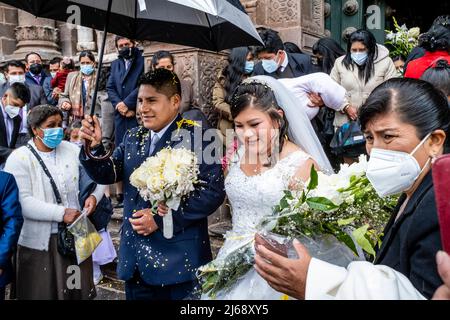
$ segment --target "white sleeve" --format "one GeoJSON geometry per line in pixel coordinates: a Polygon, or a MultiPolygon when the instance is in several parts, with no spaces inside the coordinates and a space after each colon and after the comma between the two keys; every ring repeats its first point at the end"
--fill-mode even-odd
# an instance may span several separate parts
{"type": "Polygon", "coordinates": [[[381,265],[375,265],[369,262],[362,261],[358,261],[350,263],[347,269],[313,258],[312,257],[307,276],[305,298],[309,300],[335,299],[342,300],[353,300],[357,299],[372,300],[419,300],[426,299],[415,288],[408,279],[402,274],[389,267],[381,265]]]}
{"type": "Polygon", "coordinates": [[[99,203],[105,193],[105,191],[107,186],[105,185],[103,185],[97,184],[96,188],[94,190],[91,194],[92,195],[96,198],[97,204],[99,203]]]}

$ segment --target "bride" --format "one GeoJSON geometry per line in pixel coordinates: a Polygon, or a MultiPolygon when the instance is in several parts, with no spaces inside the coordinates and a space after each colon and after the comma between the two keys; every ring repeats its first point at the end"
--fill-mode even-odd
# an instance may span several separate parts
{"type": "MultiPolygon", "coordinates": [[[[231,107],[231,111],[235,126],[235,131],[240,145],[229,161],[225,183],[226,192],[231,205],[233,229],[225,235],[226,240],[216,259],[223,259],[231,252],[253,241],[257,226],[262,217],[272,214],[273,207],[278,204],[287,189],[297,183],[308,182],[311,166],[324,172],[331,172],[331,166],[312,127],[304,109],[298,107],[295,97],[283,84],[269,76],[256,76],[245,80],[236,90],[231,107]]],[[[285,296],[271,288],[252,268],[229,289],[221,291],[216,295],[215,299],[281,299],[285,296]]],[[[202,298],[209,299],[205,293],[202,298]]]]}

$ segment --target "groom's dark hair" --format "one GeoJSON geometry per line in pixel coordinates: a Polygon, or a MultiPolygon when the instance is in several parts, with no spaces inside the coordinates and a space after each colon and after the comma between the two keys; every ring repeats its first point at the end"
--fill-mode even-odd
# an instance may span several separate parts
{"type": "Polygon", "coordinates": [[[148,72],[142,75],[139,81],[139,85],[149,85],[155,88],[157,92],[166,95],[169,99],[176,94],[181,95],[181,88],[180,81],[177,75],[173,72],[169,70],[163,68],[159,68],[148,72]]]}

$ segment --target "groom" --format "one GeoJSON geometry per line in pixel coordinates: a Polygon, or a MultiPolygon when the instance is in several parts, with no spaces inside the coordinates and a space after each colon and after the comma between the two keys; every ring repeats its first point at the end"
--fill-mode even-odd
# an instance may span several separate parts
{"type": "MultiPolygon", "coordinates": [[[[210,164],[200,162],[198,179],[203,182],[181,203],[179,210],[173,212],[174,236],[170,239],[164,238],[162,217],[158,215],[152,215],[150,208],[151,204],[142,199],[137,189],[130,184],[130,176],[149,156],[153,156],[163,148],[174,147],[180,143],[194,151],[201,152],[207,147],[207,141],[194,141],[194,126],[185,122],[179,114],[181,95],[180,83],[176,74],[166,69],[157,69],[141,76],[138,97],[138,106],[143,122],[142,126],[131,129],[124,137],[123,141],[115,150],[111,158],[101,161],[88,159],[83,147],[80,153],[80,161],[92,179],[101,184],[112,184],[120,181],[124,182],[124,215],[119,252],[118,273],[119,278],[125,281],[126,296],[128,300],[178,300],[195,296],[199,289],[195,274],[197,268],[212,259],[208,231],[207,217],[221,205],[224,199],[224,185],[220,161],[210,164]]],[[[81,130],[81,138],[91,141],[93,155],[102,155],[105,151],[102,145],[101,129],[97,118],[92,119],[87,115],[81,130]]]]}

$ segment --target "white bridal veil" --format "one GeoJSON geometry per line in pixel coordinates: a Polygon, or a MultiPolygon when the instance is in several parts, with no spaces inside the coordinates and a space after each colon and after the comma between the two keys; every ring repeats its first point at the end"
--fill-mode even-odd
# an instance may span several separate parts
{"type": "Polygon", "coordinates": [[[281,107],[284,112],[289,125],[288,135],[291,141],[298,145],[316,161],[322,172],[330,174],[333,172],[331,165],[325,153],[313,128],[304,108],[298,105],[294,94],[290,91],[279,81],[269,76],[256,76],[245,79],[244,82],[256,82],[264,84],[270,87],[274,93],[279,106],[281,107]]]}

